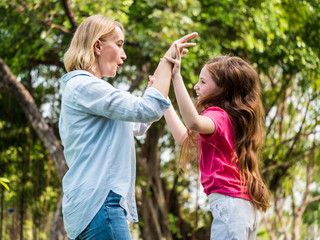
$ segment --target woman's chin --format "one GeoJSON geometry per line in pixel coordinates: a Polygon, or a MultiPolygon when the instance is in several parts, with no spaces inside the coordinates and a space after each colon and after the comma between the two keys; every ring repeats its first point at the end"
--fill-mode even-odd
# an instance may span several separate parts
{"type": "Polygon", "coordinates": [[[112,76],[110,77],[115,77],[117,74],[117,70],[113,72],[112,71],[112,76]]]}
{"type": "Polygon", "coordinates": [[[114,72],[112,73],[104,74],[103,77],[110,78],[115,77],[116,76],[116,72],[114,72]]]}

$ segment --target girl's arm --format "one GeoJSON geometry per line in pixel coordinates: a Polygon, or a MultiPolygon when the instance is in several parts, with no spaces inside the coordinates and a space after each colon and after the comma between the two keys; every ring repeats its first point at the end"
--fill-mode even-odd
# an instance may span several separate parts
{"type": "MultiPolygon", "coordinates": [[[[182,145],[187,136],[187,130],[185,126],[183,124],[172,106],[173,105],[171,105],[164,114],[165,119],[169,128],[171,133],[173,136],[175,140],[178,145],[182,145]]],[[[149,80],[147,88],[151,87],[153,84],[155,80],[155,79],[153,76],[149,75],[149,80]]]]}
{"type": "Polygon", "coordinates": [[[215,125],[213,121],[209,118],[204,116],[199,115],[188,93],[182,78],[180,74],[179,76],[174,77],[173,82],[174,89],[179,108],[180,112],[185,123],[187,128],[193,131],[205,134],[212,134],[215,130],[215,125]]]}
{"type": "Polygon", "coordinates": [[[213,121],[209,118],[204,116],[199,115],[188,93],[180,73],[181,57],[180,53],[179,48],[176,43],[176,53],[177,55],[176,59],[171,58],[167,57],[163,57],[170,62],[174,64],[173,73],[172,71],[173,77],[173,83],[175,94],[178,104],[180,112],[185,123],[187,128],[193,131],[205,134],[210,134],[214,133],[215,129],[215,125],[213,121]]]}
{"type": "Polygon", "coordinates": [[[184,142],[187,137],[187,130],[186,128],[183,124],[172,106],[172,104],[165,113],[164,116],[168,126],[175,140],[178,145],[183,145],[184,142]]]}

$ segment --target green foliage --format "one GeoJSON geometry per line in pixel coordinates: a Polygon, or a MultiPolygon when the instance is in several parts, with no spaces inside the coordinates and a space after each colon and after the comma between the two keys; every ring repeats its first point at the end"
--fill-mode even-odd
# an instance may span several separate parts
{"type": "Polygon", "coordinates": [[[173,214],[169,213],[168,215],[169,227],[170,231],[177,236],[178,239],[181,239],[182,237],[180,233],[178,227],[177,229],[177,224],[176,224],[179,219],[173,214]]]}
{"type": "MultiPolygon", "coordinates": [[[[240,56],[250,62],[259,71],[263,102],[266,113],[266,137],[260,164],[264,176],[273,193],[280,189],[285,189],[283,198],[289,198],[292,192],[302,195],[304,189],[296,186],[298,177],[301,182],[305,181],[306,167],[314,161],[315,171],[312,179],[315,186],[311,191],[312,196],[319,196],[319,150],[319,133],[320,45],[320,0],[242,0],[238,1],[230,0],[135,0],[113,1],[95,0],[91,1],[71,0],[70,5],[75,14],[75,20],[79,23],[88,16],[94,14],[101,14],[121,22],[125,26],[126,39],[125,50],[128,58],[116,79],[107,79],[117,86],[127,88],[141,73],[142,66],[148,66],[138,90],[144,89],[147,81],[147,74],[152,74],[159,61],[172,41],[187,33],[198,31],[199,37],[194,41],[198,43],[187,55],[183,56],[182,74],[192,96],[193,86],[198,80],[199,73],[204,63],[214,56],[228,54],[240,56]]],[[[33,96],[36,103],[46,119],[56,132],[60,105],[61,83],[59,79],[65,72],[63,65],[63,55],[69,45],[72,35],[72,25],[61,2],[52,0],[2,0],[0,4],[0,55],[12,71],[33,96]]],[[[10,92],[1,89],[0,96],[0,175],[10,181],[10,191],[5,194],[5,206],[17,209],[22,199],[24,210],[28,209],[36,219],[33,224],[39,227],[48,214],[53,212],[61,187],[54,170],[50,171],[50,158],[44,147],[28,123],[25,115],[10,92]]],[[[161,140],[161,152],[169,152],[170,159],[161,159],[161,176],[167,190],[171,190],[180,196],[181,216],[172,210],[169,214],[169,228],[178,237],[184,237],[182,228],[177,223],[183,218],[189,232],[192,232],[194,209],[191,208],[193,201],[191,194],[194,190],[194,185],[187,175],[179,176],[177,188],[174,184],[177,172],[176,160],[179,152],[167,130],[161,140]]],[[[319,201],[309,204],[304,214],[301,229],[315,224],[319,227],[319,201]]],[[[199,209],[198,234],[210,230],[211,214],[199,209]]],[[[137,185],[146,186],[148,180],[146,176],[138,176],[137,185]]],[[[292,212],[287,209],[283,216],[289,220],[292,216],[292,212]]],[[[267,240],[267,234],[264,228],[258,236],[267,240]]],[[[176,105],[172,91],[169,96],[176,105]]],[[[274,211],[269,219],[276,219],[274,211]]],[[[280,229],[282,225],[278,222],[276,226],[280,229]]],[[[0,178],[0,184],[7,183],[0,178]]],[[[143,219],[140,223],[143,228],[143,219]]]]}

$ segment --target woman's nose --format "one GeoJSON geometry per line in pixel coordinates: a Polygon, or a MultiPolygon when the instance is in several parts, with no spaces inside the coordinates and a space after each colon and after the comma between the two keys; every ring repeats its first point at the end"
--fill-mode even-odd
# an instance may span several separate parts
{"type": "Polygon", "coordinates": [[[194,87],[194,90],[197,90],[198,89],[198,85],[197,83],[194,87]]]}
{"type": "Polygon", "coordinates": [[[127,57],[125,53],[124,49],[123,49],[120,56],[122,60],[125,60],[127,57]]]}

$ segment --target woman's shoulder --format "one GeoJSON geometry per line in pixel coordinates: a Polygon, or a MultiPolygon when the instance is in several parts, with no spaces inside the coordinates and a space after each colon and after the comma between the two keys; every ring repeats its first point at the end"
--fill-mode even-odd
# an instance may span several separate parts
{"type": "Polygon", "coordinates": [[[65,74],[62,78],[62,79],[65,85],[73,86],[74,87],[79,88],[83,87],[88,88],[96,88],[94,87],[101,88],[109,87],[113,86],[109,84],[109,83],[102,79],[100,79],[96,77],[89,72],[82,70],[76,70],[65,74]]]}

